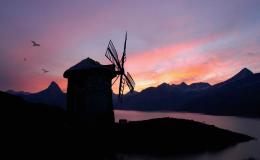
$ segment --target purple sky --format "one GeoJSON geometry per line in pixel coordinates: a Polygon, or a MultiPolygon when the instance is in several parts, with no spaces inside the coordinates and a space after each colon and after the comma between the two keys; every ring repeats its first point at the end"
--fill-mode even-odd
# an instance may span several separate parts
{"type": "Polygon", "coordinates": [[[111,38],[121,56],[125,31],[128,31],[127,53],[126,70],[130,72],[136,81],[136,87],[139,91],[148,86],[156,86],[162,82],[173,83],[179,83],[183,81],[189,84],[195,82],[202,81],[214,84],[230,77],[245,66],[255,72],[260,72],[260,0],[244,0],[225,1],[217,0],[213,1],[205,0],[174,1],[144,0],[140,1],[134,0],[125,1],[119,0],[115,1],[59,0],[0,0],[0,91],[9,89],[35,92],[44,88],[53,80],[59,83],[64,91],[66,87],[66,80],[61,76],[65,70],[85,58],[90,57],[104,64],[110,63],[104,56],[108,42],[111,38]],[[30,40],[34,40],[40,43],[41,47],[32,47],[30,40]],[[46,74],[41,72],[42,67],[51,71],[46,74]]]}

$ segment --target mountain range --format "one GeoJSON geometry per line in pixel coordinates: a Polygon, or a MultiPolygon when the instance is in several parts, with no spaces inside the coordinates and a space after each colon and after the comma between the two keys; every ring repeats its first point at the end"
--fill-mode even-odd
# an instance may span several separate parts
{"type": "Polygon", "coordinates": [[[32,93],[20,91],[19,92],[10,90],[6,91],[7,93],[22,97],[25,100],[29,102],[38,103],[42,103],[47,104],[53,106],[60,107],[58,108],[66,109],[66,93],[62,92],[62,91],[56,82],[51,82],[51,84],[45,89],[41,91],[36,93],[32,93]]]}
{"type": "MultiPolygon", "coordinates": [[[[150,87],[138,92],[128,93],[124,95],[123,102],[118,102],[116,94],[113,94],[114,109],[147,111],[175,111],[196,112],[208,114],[225,115],[231,115],[260,117],[260,73],[254,73],[245,67],[238,73],[229,79],[214,85],[211,85],[203,82],[195,83],[189,85],[183,82],[179,84],[171,84],[163,83],[156,87],[150,87]]],[[[66,108],[66,94],[62,92],[59,86],[54,82],[52,82],[47,89],[44,90],[37,93],[17,92],[13,91],[7,91],[8,93],[17,95],[22,97],[26,100],[32,102],[45,103],[49,105],[59,106],[64,109],[66,108]]]]}

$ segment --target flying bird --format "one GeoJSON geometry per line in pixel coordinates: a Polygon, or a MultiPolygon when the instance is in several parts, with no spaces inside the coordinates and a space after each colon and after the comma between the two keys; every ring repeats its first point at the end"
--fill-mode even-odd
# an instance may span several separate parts
{"type": "Polygon", "coordinates": [[[48,70],[44,69],[42,69],[43,73],[45,73],[50,72],[48,70]]]}
{"type": "Polygon", "coordinates": [[[31,40],[33,48],[34,47],[41,46],[39,45],[41,44],[37,43],[36,42],[31,40]]]}

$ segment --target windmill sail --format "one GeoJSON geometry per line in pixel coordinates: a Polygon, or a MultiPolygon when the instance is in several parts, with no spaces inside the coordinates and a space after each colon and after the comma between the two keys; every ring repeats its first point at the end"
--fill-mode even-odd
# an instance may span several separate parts
{"type": "Polygon", "coordinates": [[[126,49],[127,35],[127,31],[125,35],[124,49],[122,55],[121,60],[119,61],[117,52],[111,40],[109,42],[105,56],[116,66],[116,74],[118,75],[117,77],[112,84],[112,85],[117,81],[115,80],[119,79],[119,90],[118,97],[122,102],[122,95],[123,97],[125,82],[132,93],[133,90],[134,92],[135,83],[131,75],[127,72],[127,74],[125,74],[124,64],[126,60],[126,49]]]}
{"type": "Polygon", "coordinates": [[[135,85],[135,83],[133,79],[129,73],[127,71],[127,75],[123,75],[126,77],[126,82],[131,92],[132,90],[133,92],[135,85]]]}
{"type": "Polygon", "coordinates": [[[124,66],[124,62],[126,61],[126,48],[127,36],[127,32],[126,32],[124,46],[124,48],[121,60],[121,66],[124,66]]]}
{"type": "Polygon", "coordinates": [[[105,54],[105,55],[111,62],[111,63],[115,64],[117,70],[120,70],[121,67],[120,64],[117,52],[111,40],[110,40],[108,45],[107,50],[105,54]]]}
{"type": "Polygon", "coordinates": [[[122,95],[123,95],[124,91],[124,85],[126,82],[125,77],[124,79],[122,74],[120,77],[119,91],[119,100],[122,95]]]}

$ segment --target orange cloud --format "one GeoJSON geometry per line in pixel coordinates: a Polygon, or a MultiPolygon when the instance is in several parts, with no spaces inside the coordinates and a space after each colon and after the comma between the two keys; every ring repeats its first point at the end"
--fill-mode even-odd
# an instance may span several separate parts
{"type": "Polygon", "coordinates": [[[221,61],[215,57],[206,57],[197,53],[197,49],[204,45],[215,41],[226,35],[224,34],[217,34],[208,37],[188,42],[176,44],[168,46],[161,48],[156,48],[150,51],[140,52],[128,57],[126,65],[127,70],[131,72],[137,84],[135,89],[139,91],[145,88],[151,86],[156,86],[163,82],[172,83],[179,83],[184,81],[188,83],[194,82],[198,80],[206,80],[205,75],[210,73],[210,71],[214,69],[216,64],[221,61]]]}
{"type": "Polygon", "coordinates": [[[133,73],[133,76],[136,82],[136,90],[140,91],[145,88],[151,86],[156,86],[164,82],[169,83],[173,83],[177,84],[183,82],[189,83],[200,82],[208,82],[214,84],[229,78],[231,70],[227,69],[234,63],[231,59],[223,59],[222,55],[229,55],[232,50],[227,50],[223,53],[214,53],[209,51],[209,53],[204,53],[201,51],[196,51],[201,47],[205,47],[204,46],[217,40],[224,36],[224,34],[220,34],[204,38],[199,40],[186,43],[169,46],[164,48],[156,49],[142,53],[136,54],[128,59],[127,65],[127,69],[133,73]]]}

